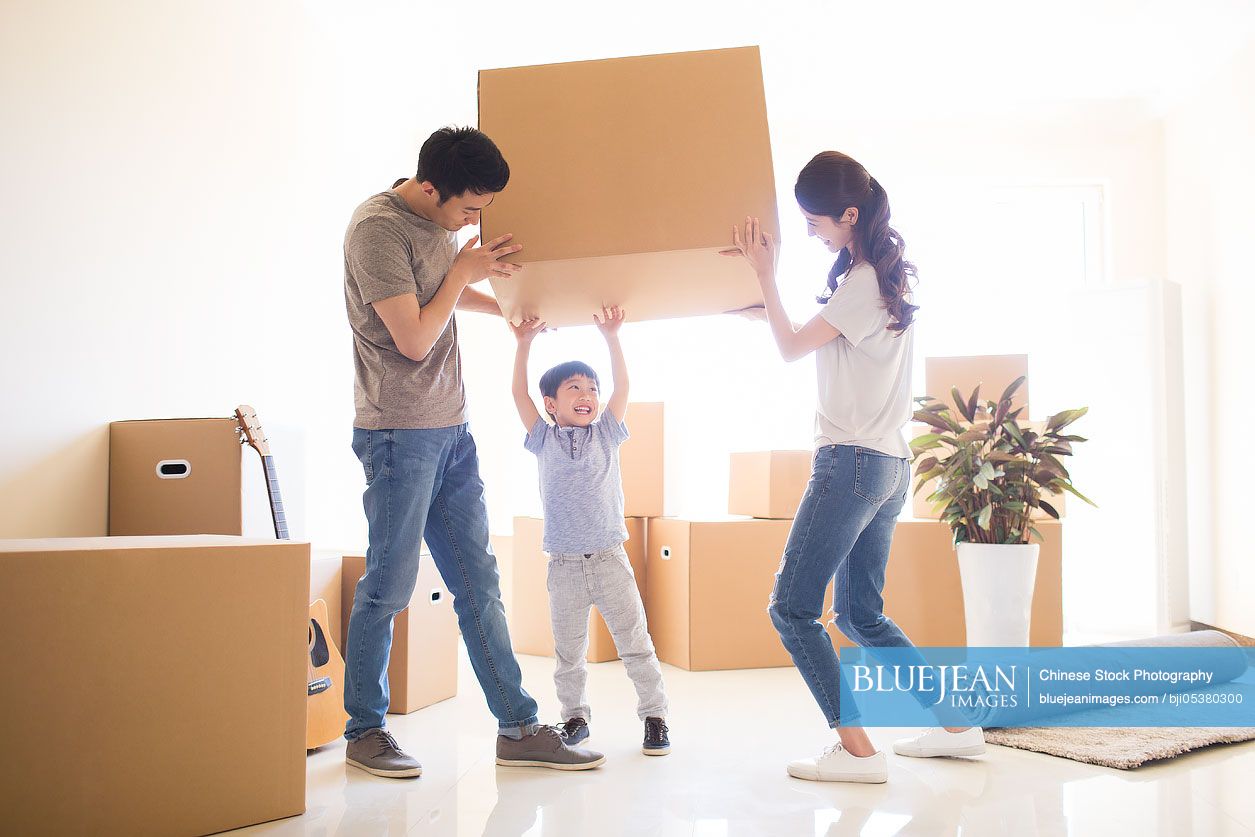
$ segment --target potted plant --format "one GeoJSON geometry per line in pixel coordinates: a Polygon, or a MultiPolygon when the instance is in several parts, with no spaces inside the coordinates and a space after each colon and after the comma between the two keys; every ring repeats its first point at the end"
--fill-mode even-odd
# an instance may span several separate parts
{"type": "Polygon", "coordinates": [[[1059,517],[1059,512],[1043,495],[1071,493],[1090,505],[1095,505],[1075,488],[1061,458],[1072,455],[1074,444],[1086,441],[1082,436],[1064,434],[1065,429],[1087,413],[1086,407],[1053,414],[1039,429],[1019,424],[1022,408],[1011,410],[1011,398],[1026,379],[1017,378],[996,401],[979,402],[979,386],[965,399],[956,387],[950,391],[957,412],[933,396],[918,397],[914,419],[930,426],[933,431],[911,442],[917,477],[916,494],[935,478],[936,488],[928,497],[952,531],[962,579],[968,646],[1027,646],[1035,575],[1041,534],[1034,525],[1035,516],[1059,517]]]}

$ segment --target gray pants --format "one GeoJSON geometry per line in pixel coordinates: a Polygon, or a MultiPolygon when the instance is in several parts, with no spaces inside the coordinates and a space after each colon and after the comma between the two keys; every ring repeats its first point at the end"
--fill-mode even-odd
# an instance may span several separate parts
{"type": "Polygon", "coordinates": [[[659,665],[652,640],[647,630],[644,609],[628,556],[620,545],[587,555],[554,555],[548,563],[548,588],[557,663],[554,678],[563,720],[578,716],[592,722],[586,689],[587,675],[586,661],[590,607],[596,605],[608,627],[625,668],[638,693],[638,717],[666,717],[667,705],[659,665]]]}

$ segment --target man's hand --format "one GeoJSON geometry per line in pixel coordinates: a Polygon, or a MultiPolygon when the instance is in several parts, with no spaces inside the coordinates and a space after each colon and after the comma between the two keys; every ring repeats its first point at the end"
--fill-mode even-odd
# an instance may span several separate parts
{"type": "Polygon", "coordinates": [[[519,264],[500,260],[504,257],[522,250],[522,245],[508,243],[512,238],[512,234],[505,234],[479,247],[475,246],[480,237],[475,235],[463,246],[457,255],[448,274],[454,276],[465,286],[492,277],[507,278],[522,268],[519,264]]]}
{"type": "Polygon", "coordinates": [[[607,339],[616,336],[625,319],[625,314],[622,309],[617,306],[605,306],[600,317],[594,312],[594,321],[598,328],[607,339]]]}
{"type": "Polygon", "coordinates": [[[743,233],[735,224],[732,228],[732,247],[720,251],[721,256],[743,256],[751,265],[758,276],[773,276],[778,256],[778,248],[772,235],[761,231],[759,219],[747,216],[743,233]]]}
{"type": "Polygon", "coordinates": [[[546,329],[546,323],[538,318],[524,319],[517,327],[511,323],[507,322],[517,341],[520,346],[526,346],[530,345],[536,336],[546,329]]]}

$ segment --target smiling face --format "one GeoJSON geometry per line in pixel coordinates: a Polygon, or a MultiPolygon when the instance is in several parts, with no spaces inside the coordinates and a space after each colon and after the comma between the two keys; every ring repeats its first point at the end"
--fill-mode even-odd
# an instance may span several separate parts
{"type": "Polygon", "coordinates": [[[419,185],[432,200],[425,213],[430,220],[450,231],[457,231],[466,225],[479,224],[482,210],[493,202],[497,193],[478,194],[468,191],[448,199],[442,204],[438,203],[439,194],[430,182],[425,181],[419,185]]]}
{"type": "Polygon", "coordinates": [[[839,220],[828,216],[812,214],[798,207],[806,220],[808,235],[819,238],[832,253],[837,253],[842,249],[848,246],[853,239],[853,227],[857,223],[858,215],[858,207],[850,207],[844,212],[839,220]]]}
{"type": "Polygon", "coordinates": [[[584,427],[592,423],[598,415],[599,401],[599,393],[596,381],[582,374],[577,374],[565,379],[558,387],[554,397],[545,396],[544,400],[546,411],[554,417],[558,426],[563,427],[573,426],[584,427]]]}

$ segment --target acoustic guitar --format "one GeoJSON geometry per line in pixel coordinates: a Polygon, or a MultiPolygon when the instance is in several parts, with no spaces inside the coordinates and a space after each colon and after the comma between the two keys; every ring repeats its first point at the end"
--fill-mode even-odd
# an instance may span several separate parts
{"type": "MultiPolygon", "coordinates": [[[[307,716],[306,733],[307,749],[314,749],[337,739],[343,734],[348,717],[343,705],[344,661],[331,637],[326,601],[319,599],[310,604],[308,634],[307,687],[307,716]]],[[[242,442],[254,448],[261,457],[267,485],[267,492],[277,539],[288,540],[289,535],[273,457],[265,434],[255,411],[250,405],[240,405],[235,411],[242,442]]]]}

